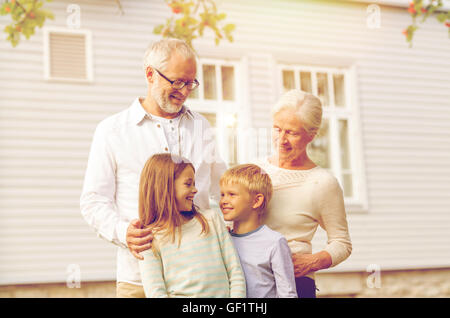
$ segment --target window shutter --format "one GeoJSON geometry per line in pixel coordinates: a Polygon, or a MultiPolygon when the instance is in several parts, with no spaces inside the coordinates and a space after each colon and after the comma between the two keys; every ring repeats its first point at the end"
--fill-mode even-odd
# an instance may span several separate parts
{"type": "Polygon", "coordinates": [[[91,48],[91,37],[90,32],[81,30],[57,29],[47,29],[44,36],[46,67],[45,72],[47,80],[88,82],[92,81],[91,48]]]}

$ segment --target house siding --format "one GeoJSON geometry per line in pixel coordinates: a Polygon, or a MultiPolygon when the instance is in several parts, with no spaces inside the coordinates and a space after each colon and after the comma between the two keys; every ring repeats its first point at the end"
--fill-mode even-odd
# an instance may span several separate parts
{"type": "MultiPolygon", "coordinates": [[[[271,2],[242,1],[228,5],[229,17],[235,17],[240,30],[236,35],[236,43],[243,43],[250,52],[260,52],[256,56],[249,55],[249,72],[256,77],[251,80],[252,122],[255,127],[269,127],[268,110],[282,91],[270,79],[277,63],[339,67],[354,67],[356,74],[355,92],[357,96],[356,105],[359,109],[363,156],[369,209],[364,213],[347,213],[353,248],[351,257],[338,266],[323,272],[330,272],[366,270],[371,264],[378,265],[383,270],[448,267],[450,263],[450,236],[446,235],[450,228],[449,197],[447,188],[450,184],[450,142],[449,138],[450,94],[449,66],[450,46],[445,28],[432,19],[421,25],[415,36],[413,48],[408,47],[401,32],[412,21],[404,8],[381,6],[381,29],[370,29],[366,26],[367,4],[301,1],[271,2]]],[[[318,251],[326,245],[326,233],[319,228],[313,241],[314,251],[318,251]]]]}
{"type": "MultiPolygon", "coordinates": [[[[353,248],[351,257],[338,266],[323,272],[365,271],[370,264],[377,264],[384,270],[450,267],[450,197],[448,193],[450,182],[450,59],[450,45],[446,29],[431,18],[415,34],[413,49],[409,49],[401,32],[411,21],[405,8],[381,6],[381,29],[370,29],[366,26],[367,4],[354,2],[229,0],[220,2],[220,9],[227,14],[227,21],[237,24],[233,43],[223,42],[216,48],[210,34],[194,43],[200,56],[246,61],[244,83],[248,90],[243,107],[248,109],[252,117],[245,119],[255,128],[270,128],[270,107],[281,93],[276,72],[278,63],[354,68],[356,104],[359,108],[363,159],[369,208],[363,213],[347,213],[353,248]]],[[[79,209],[79,199],[91,141],[95,127],[100,120],[127,107],[136,96],[147,94],[142,67],[143,52],[151,41],[160,38],[152,34],[153,27],[164,22],[170,13],[163,1],[120,0],[125,13],[121,15],[115,1],[77,1],[81,8],[81,28],[91,30],[94,71],[93,84],[44,82],[42,30],[13,49],[7,41],[0,41],[0,285],[47,282],[64,282],[70,275],[71,263],[79,266],[82,281],[115,280],[115,247],[97,237],[82,218],[79,209]]],[[[49,26],[66,27],[68,1],[45,3],[55,13],[55,20],[45,22],[49,26]]],[[[326,234],[319,229],[313,242],[314,251],[320,250],[326,242],[326,234]]],[[[6,24],[6,17],[0,17],[0,29],[6,24]]]]}

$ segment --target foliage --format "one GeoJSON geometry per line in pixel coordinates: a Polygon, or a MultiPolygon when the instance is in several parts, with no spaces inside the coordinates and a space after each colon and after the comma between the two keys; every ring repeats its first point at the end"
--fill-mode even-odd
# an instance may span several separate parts
{"type": "Polygon", "coordinates": [[[417,24],[417,20],[422,17],[421,23],[425,22],[428,17],[434,14],[440,23],[444,24],[448,31],[450,38],[450,12],[439,12],[443,5],[442,0],[430,0],[426,1],[422,0],[415,0],[410,2],[409,6],[408,11],[412,18],[412,24],[407,27],[403,32],[406,38],[406,41],[412,45],[412,40],[414,34],[418,28],[417,24]]]}
{"type": "MultiPolygon", "coordinates": [[[[0,8],[0,15],[11,15],[13,22],[5,27],[4,30],[8,35],[7,40],[11,42],[12,46],[15,47],[20,41],[21,35],[24,35],[27,39],[35,33],[36,26],[41,27],[43,26],[46,19],[54,19],[53,13],[42,8],[44,4],[44,0],[10,0],[8,1],[4,1],[0,8]]],[[[49,2],[50,0],[45,0],[49,2]]]]}
{"type": "Polygon", "coordinates": [[[203,36],[205,28],[209,28],[214,32],[216,46],[224,38],[233,43],[233,38],[232,33],[235,28],[235,24],[227,24],[221,27],[220,25],[226,17],[226,13],[218,13],[214,0],[165,0],[174,15],[167,19],[166,23],[156,26],[153,31],[156,34],[160,34],[164,37],[171,37],[181,39],[193,48],[192,41],[197,38],[203,36]]]}

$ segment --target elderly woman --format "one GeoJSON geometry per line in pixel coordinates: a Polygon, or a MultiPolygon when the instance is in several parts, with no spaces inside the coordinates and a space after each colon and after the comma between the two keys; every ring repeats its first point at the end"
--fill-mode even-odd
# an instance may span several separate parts
{"type": "Polygon", "coordinates": [[[313,298],[317,295],[313,272],[335,266],[346,259],[350,255],[352,248],[347,223],[342,190],[335,177],[326,170],[318,166],[309,158],[306,150],[307,146],[314,138],[320,126],[322,118],[322,108],[320,100],[311,94],[298,90],[292,90],[285,93],[272,110],[273,126],[272,140],[274,148],[274,154],[262,162],[257,162],[271,177],[275,189],[266,215],[265,222],[269,227],[285,236],[291,249],[296,279],[297,295],[302,298],[313,298]],[[320,252],[312,254],[311,241],[319,224],[326,231],[328,238],[327,246],[320,252]]]}

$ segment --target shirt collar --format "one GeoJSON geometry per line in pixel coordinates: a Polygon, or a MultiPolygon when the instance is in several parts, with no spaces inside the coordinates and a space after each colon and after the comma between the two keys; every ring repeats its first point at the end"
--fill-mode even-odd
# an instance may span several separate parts
{"type": "MultiPolygon", "coordinates": [[[[150,120],[152,117],[152,115],[147,113],[143,107],[142,106],[140,101],[140,97],[137,97],[131,106],[131,119],[133,123],[137,125],[147,116],[150,120]]],[[[180,115],[187,114],[187,115],[190,119],[194,119],[194,117],[192,111],[186,106],[184,104],[180,112],[180,115]]]]}

